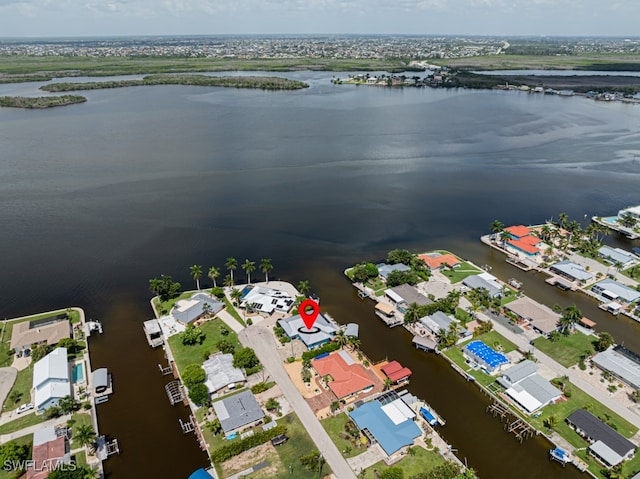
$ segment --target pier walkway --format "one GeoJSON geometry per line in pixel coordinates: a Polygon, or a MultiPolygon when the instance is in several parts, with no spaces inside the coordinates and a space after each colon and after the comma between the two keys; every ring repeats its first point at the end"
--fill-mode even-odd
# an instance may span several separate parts
{"type": "MultiPolygon", "coordinates": [[[[497,332],[505,337],[515,344],[523,351],[534,350],[536,359],[556,373],[558,377],[567,376],[574,385],[640,429],[640,416],[635,413],[583,379],[578,372],[566,368],[530,344],[529,339],[526,334],[515,334],[510,330],[498,322],[493,321],[494,328],[497,332]]],[[[489,316],[479,313],[480,319],[485,321],[490,320],[489,316]]]]}

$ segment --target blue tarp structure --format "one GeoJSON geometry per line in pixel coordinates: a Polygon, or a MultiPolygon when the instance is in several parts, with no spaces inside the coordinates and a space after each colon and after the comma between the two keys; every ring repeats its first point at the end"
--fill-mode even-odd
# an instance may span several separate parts
{"type": "Polygon", "coordinates": [[[431,426],[439,424],[437,420],[429,410],[421,406],[420,411],[420,412],[422,416],[431,426]]]}
{"type": "Polygon", "coordinates": [[[418,425],[411,419],[395,424],[387,414],[382,410],[382,406],[378,401],[374,400],[363,405],[348,414],[351,418],[361,430],[367,429],[378,442],[386,453],[390,455],[402,448],[402,447],[412,445],[414,438],[418,437],[423,433],[418,425]]]}
{"type": "Polygon", "coordinates": [[[212,476],[203,469],[201,468],[191,474],[188,479],[212,479],[212,476]]]}
{"type": "Polygon", "coordinates": [[[491,371],[500,365],[509,363],[509,359],[501,353],[495,351],[480,340],[476,340],[471,342],[464,348],[468,353],[471,356],[481,364],[485,366],[491,371]]]}

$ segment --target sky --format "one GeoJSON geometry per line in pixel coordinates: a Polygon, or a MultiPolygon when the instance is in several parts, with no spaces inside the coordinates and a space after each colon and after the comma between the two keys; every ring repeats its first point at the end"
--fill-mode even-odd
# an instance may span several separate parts
{"type": "Polygon", "coordinates": [[[640,1],[636,0],[260,0],[0,0],[0,37],[89,36],[207,34],[320,34],[324,33],[387,34],[541,35],[588,36],[639,36],[640,1]]]}

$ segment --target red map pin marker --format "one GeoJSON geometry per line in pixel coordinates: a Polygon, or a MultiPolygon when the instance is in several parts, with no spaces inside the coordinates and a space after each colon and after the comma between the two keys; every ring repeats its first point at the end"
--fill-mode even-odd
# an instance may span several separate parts
{"type": "Polygon", "coordinates": [[[320,310],[318,303],[310,299],[305,299],[307,300],[302,301],[298,309],[299,314],[303,320],[306,327],[309,331],[312,328],[319,314],[320,310]],[[311,311],[307,312],[308,309],[311,309],[311,311]]]}

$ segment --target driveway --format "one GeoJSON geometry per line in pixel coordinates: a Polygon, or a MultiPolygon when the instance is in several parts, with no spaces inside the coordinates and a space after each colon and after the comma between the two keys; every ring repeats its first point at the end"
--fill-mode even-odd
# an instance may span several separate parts
{"type": "Polygon", "coordinates": [[[253,325],[242,330],[238,335],[242,344],[253,348],[261,362],[278,385],[321,453],[331,468],[335,476],[341,479],[356,479],[355,475],[312,411],[287,374],[276,351],[277,347],[272,333],[264,327],[259,325],[253,325]]]}
{"type": "Polygon", "coordinates": [[[0,405],[4,404],[5,401],[14,384],[18,372],[15,368],[11,367],[2,367],[0,370],[0,405]]]}

